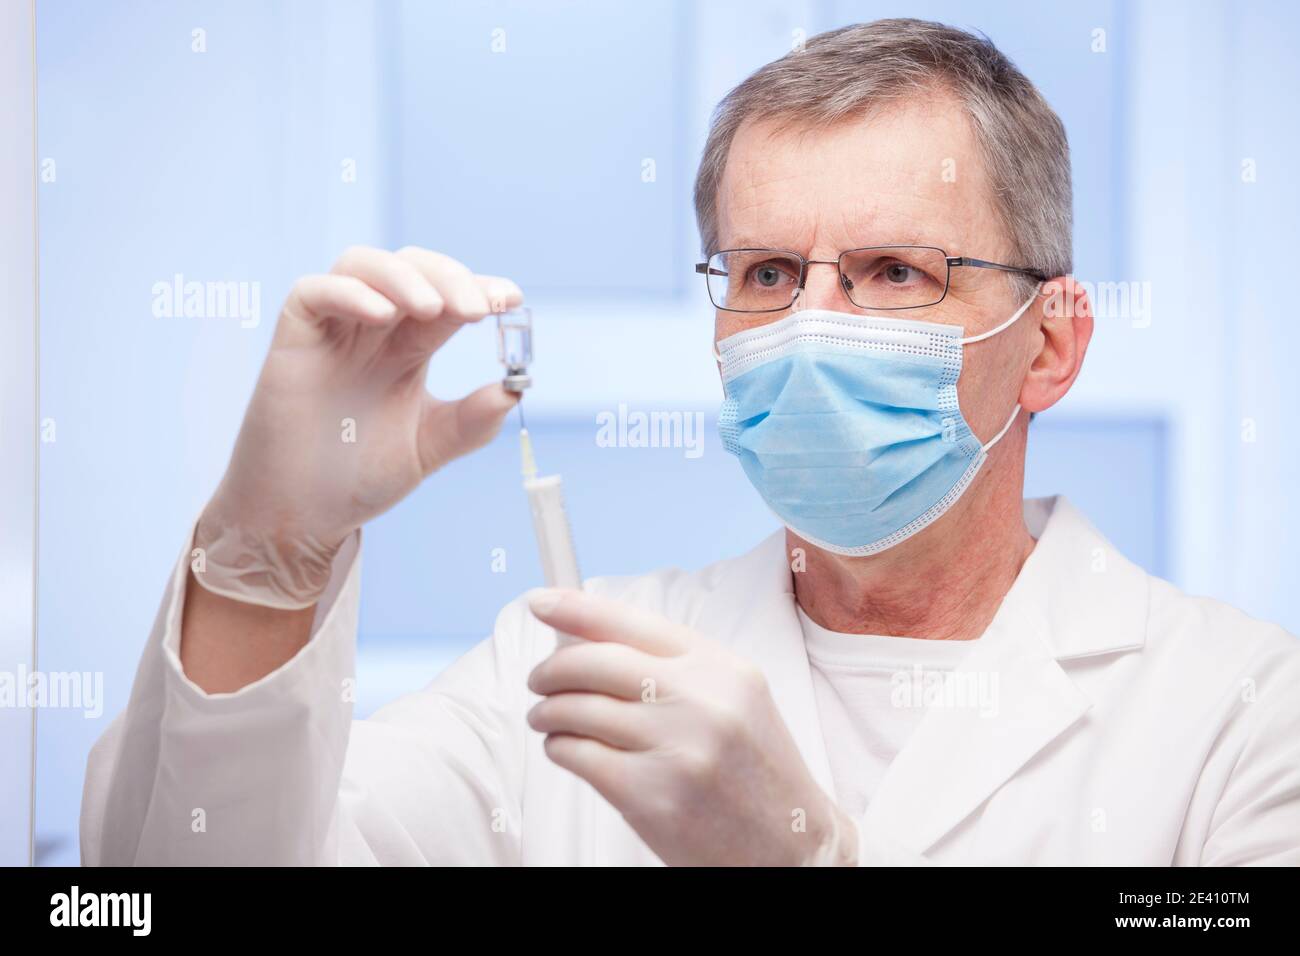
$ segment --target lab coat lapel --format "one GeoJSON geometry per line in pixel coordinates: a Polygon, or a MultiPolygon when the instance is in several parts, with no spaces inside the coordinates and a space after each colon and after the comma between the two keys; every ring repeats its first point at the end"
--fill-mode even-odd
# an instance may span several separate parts
{"type": "Polygon", "coordinates": [[[884,777],[866,812],[868,824],[919,854],[934,846],[1034,757],[1081,719],[1092,703],[1070,677],[1060,661],[1141,647],[1146,613],[1146,575],[1126,561],[1063,499],[1026,501],[1026,520],[1038,542],[991,624],[954,674],[954,688],[986,688],[987,696],[968,694],[964,707],[958,694],[941,706],[932,705],[884,777]]]}
{"type": "Polygon", "coordinates": [[[828,794],[835,792],[815,698],[811,672],[796,608],[785,534],[783,529],[768,537],[749,553],[728,564],[726,575],[704,607],[696,626],[704,634],[715,637],[762,670],[777,707],[814,779],[828,794]]]}
{"type": "Polygon", "coordinates": [[[1024,621],[996,620],[951,678],[950,688],[976,688],[964,698],[954,691],[951,701],[931,705],[912,736],[890,766],[866,812],[871,823],[909,849],[921,854],[970,814],[1033,757],[1080,718],[1090,704],[1024,621]]]}
{"type": "MultiPolygon", "coordinates": [[[[1146,573],[1130,564],[1063,498],[1026,500],[1025,521],[1038,543],[990,625],[957,670],[976,705],[931,707],[886,773],[866,812],[868,824],[919,855],[937,843],[1034,757],[1080,720],[1092,703],[1070,677],[1062,661],[1140,648],[1144,639],[1148,594],[1146,573]],[[986,691],[997,690],[980,705],[981,680],[986,691]]],[[[702,633],[719,638],[763,670],[777,705],[812,775],[828,794],[835,793],[802,632],[797,615],[784,531],[779,531],[742,558],[727,563],[694,622],[702,633]]]]}

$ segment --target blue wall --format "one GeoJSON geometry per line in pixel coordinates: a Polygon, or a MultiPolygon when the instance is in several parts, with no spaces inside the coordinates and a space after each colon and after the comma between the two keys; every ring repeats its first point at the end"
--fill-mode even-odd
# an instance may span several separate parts
{"type": "MultiPolygon", "coordinates": [[[[38,4],[39,156],[55,160],[56,180],[41,184],[41,413],[57,424],[41,460],[40,663],[45,670],[103,671],[107,703],[101,721],[55,711],[39,715],[37,815],[43,862],[72,862],[85,752],[124,702],[164,581],[192,519],[218,480],[285,292],[297,274],[323,270],[348,243],[425,244],[521,282],[538,319],[536,387],[526,400],[544,469],[563,472],[585,573],[629,573],[667,564],[695,567],[754,543],[774,524],[712,431],[719,389],[708,347],[712,314],[689,269],[697,254],[688,193],[712,104],[752,69],[788,50],[795,35],[899,13],[893,4],[828,2],[458,3],[102,3],[43,0],[38,4]],[[154,318],[151,286],[179,272],[190,278],[261,282],[261,322],[154,318]],[[705,415],[705,451],[597,448],[595,415],[625,404],[705,415]],[[207,52],[193,52],[193,30],[202,28],[207,52]]],[[[1069,400],[1033,424],[1028,491],[1070,494],[1125,553],[1155,572],[1300,629],[1293,587],[1299,526],[1286,494],[1300,483],[1294,450],[1300,426],[1282,417],[1296,389],[1285,355],[1298,353],[1294,318],[1237,270],[1244,260],[1281,277],[1298,204],[1288,157],[1300,154],[1289,101],[1300,71],[1285,42],[1300,18],[1292,4],[1183,3],[914,3],[905,12],[983,29],[1021,65],[1063,115],[1074,147],[1078,274],[1100,280],[1153,281],[1158,310],[1150,323],[1102,320],[1083,378],[1069,400]],[[1241,157],[1257,159],[1259,179],[1242,184],[1241,157]]],[[[361,712],[426,678],[489,628],[498,606],[539,579],[510,429],[486,451],[439,474],[367,531],[360,665],[361,712]],[[492,571],[492,549],[504,548],[506,570],[492,571]]],[[[430,388],[455,396],[499,375],[489,329],[464,332],[432,363],[430,388]]]]}

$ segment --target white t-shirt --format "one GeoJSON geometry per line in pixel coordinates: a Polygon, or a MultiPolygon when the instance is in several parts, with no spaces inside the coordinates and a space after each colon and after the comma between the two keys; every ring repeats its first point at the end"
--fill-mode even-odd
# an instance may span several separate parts
{"type": "Polygon", "coordinates": [[[834,632],[822,627],[797,608],[810,663],[815,696],[838,803],[849,815],[860,817],[886,771],[925,714],[924,694],[917,689],[955,669],[974,643],[970,641],[945,641],[834,632]]]}

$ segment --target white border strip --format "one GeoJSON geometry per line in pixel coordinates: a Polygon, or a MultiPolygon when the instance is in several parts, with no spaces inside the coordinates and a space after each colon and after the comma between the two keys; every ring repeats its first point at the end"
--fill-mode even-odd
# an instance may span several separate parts
{"type": "MultiPolygon", "coordinates": [[[[0,470],[0,671],[30,673],[36,669],[36,584],[38,463],[38,285],[36,192],[35,1],[12,3],[0,3],[0,60],[5,74],[0,79],[0,316],[0,445],[4,450],[4,466],[0,470]]],[[[2,707],[0,715],[0,866],[30,865],[33,861],[35,713],[28,707],[2,707]]]]}

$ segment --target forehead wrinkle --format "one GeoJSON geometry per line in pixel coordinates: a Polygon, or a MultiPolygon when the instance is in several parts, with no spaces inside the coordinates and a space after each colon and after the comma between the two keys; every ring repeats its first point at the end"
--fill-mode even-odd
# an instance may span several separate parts
{"type": "Polygon", "coordinates": [[[778,132],[760,127],[741,130],[732,146],[739,161],[728,165],[719,197],[723,206],[718,239],[728,248],[747,246],[790,249],[814,258],[862,246],[893,244],[931,245],[955,254],[992,258],[987,241],[970,247],[969,238],[995,232],[991,214],[979,201],[987,184],[979,157],[971,155],[970,131],[964,117],[949,117],[933,103],[930,109],[889,111],[863,127],[860,121],[826,129],[778,132]],[[917,119],[917,111],[931,132],[943,137],[938,144],[895,138],[895,133],[917,119]],[[956,159],[958,180],[941,185],[939,154],[956,159]],[[789,154],[778,149],[782,139],[798,144],[789,154]]]}
{"type": "MultiPolygon", "coordinates": [[[[956,238],[947,229],[952,224],[942,221],[943,208],[936,209],[936,215],[918,223],[916,216],[893,208],[881,208],[881,199],[889,197],[893,194],[880,194],[870,197],[861,197],[840,207],[838,216],[839,230],[836,236],[850,248],[880,245],[928,245],[948,249],[956,238]]],[[[920,200],[928,205],[943,207],[943,204],[920,200]]],[[[921,197],[905,196],[905,201],[916,201],[921,197]]]]}
{"type": "Polygon", "coordinates": [[[797,212],[779,190],[768,191],[764,188],[768,185],[775,185],[779,180],[774,180],[770,183],[736,190],[731,202],[723,202],[724,219],[733,224],[738,220],[761,221],[768,219],[783,220],[788,224],[799,218],[797,212]]]}
{"type": "Polygon", "coordinates": [[[800,238],[815,230],[812,224],[802,221],[798,211],[783,207],[781,198],[752,195],[748,202],[738,202],[734,209],[724,202],[718,238],[724,248],[782,248],[799,252],[800,238]]]}
{"type": "Polygon", "coordinates": [[[719,226],[718,239],[723,246],[735,248],[740,246],[777,247],[796,250],[816,227],[808,220],[810,209],[814,218],[820,202],[797,201],[791,197],[816,191],[817,183],[808,170],[801,167],[795,156],[772,156],[765,151],[773,138],[771,132],[760,128],[741,129],[733,146],[733,158],[724,171],[718,197],[719,226]],[[811,184],[812,190],[801,188],[801,184],[811,184]],[[744,241],[736,234],[745,233],[744,241]]]}
{"type": "Polygon", "coordinates": [[[741,207],[753,203],[755,194],[761,195],[766,192],[776,193],[771,202],[780,197],[782,188],[805,177],[804,171],[766,157],[760,157],[729,164],[721,185],[720,196],[724,198],[731,194],[741,207]]]}

